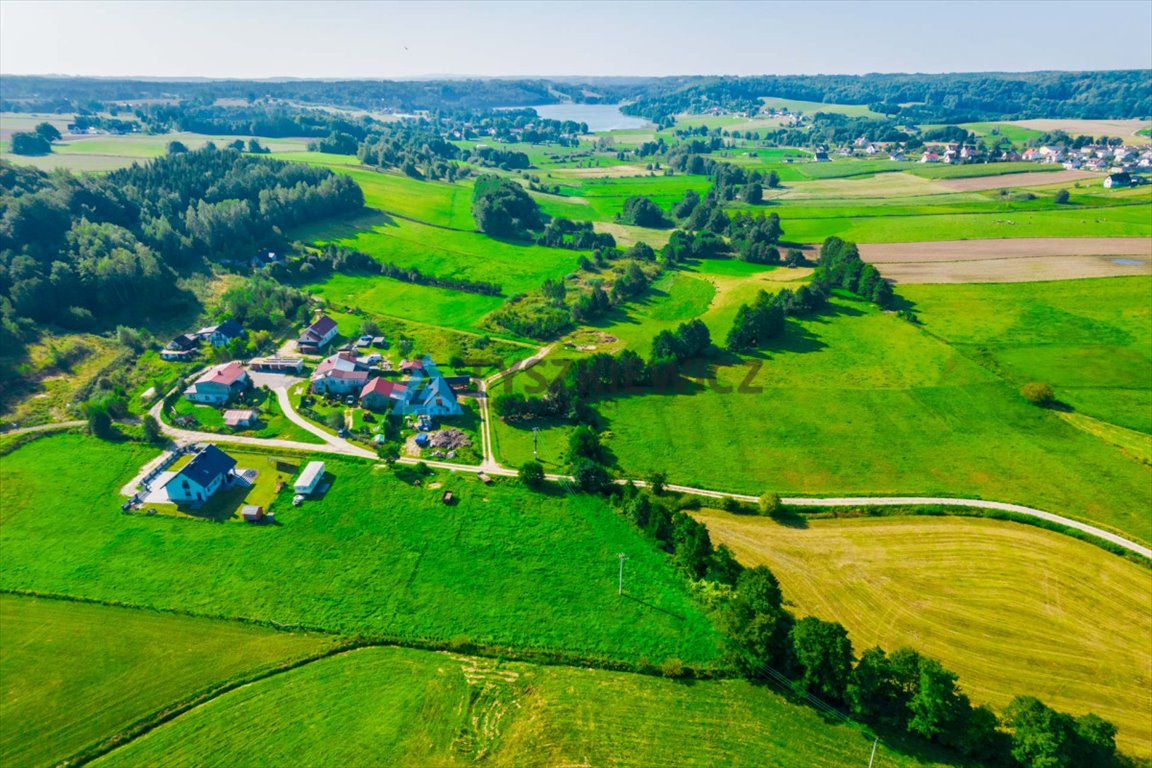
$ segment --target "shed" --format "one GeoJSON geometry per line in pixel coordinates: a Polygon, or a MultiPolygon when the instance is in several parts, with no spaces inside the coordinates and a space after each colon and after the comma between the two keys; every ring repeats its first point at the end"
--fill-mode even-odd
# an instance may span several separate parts
{"type": "Polygon", "coordinates": [[[241,517],[247,522],[257,522],[263,519],[265,516],[264,510],[262,506],[250,505],[244,505],[241,510],[241,517]]]}
{"type": "Polygon", "coordinates": [[[488,485],[492,483],[492,478],[484,472],[478,472],[477,475],[478,478],[483,484],[488,485]]]}
{"type": "Polygon", "coordinates": [[[455,501],[454,494],[450,491],[445,491],[442,496],[442,502],[447,505],[452,505],[455,501]]]}
{"type": "Polygon", "coordinates": [[[321,461],[309,462],[301,474],[294,483],[294,490],[296,494],[307,495],[314,491],[323,477],[325,472],[325,464],[321,461]]]}

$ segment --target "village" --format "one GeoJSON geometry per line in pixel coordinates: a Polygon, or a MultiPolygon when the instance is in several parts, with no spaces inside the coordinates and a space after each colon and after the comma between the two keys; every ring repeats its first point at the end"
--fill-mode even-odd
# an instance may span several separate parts
{"type": "MultiPolygon", "coordinates": [[[[318,309],[312,322],[280,347],[276,355],[212,364],[155,405],[154,412],[176,434],[175,444],[123,491],[131,499],[123,505],[125,512],[145,508],[150,515],[175,506],[180,513],[257,523],[276,523],[271,501],[290,483],[294,507],[325,494],[331,480],[323,461],[273,461],[230,448],[232,454],[210,441],[179,436],[210,437],[213,431],[247,446],[264,442],[271,448],[281,448],[290,440],[262,439],[258,428],[275,419],[285,419],[300,428],[296,433],[320,441],[315,448],[392,460],[437,460],[480,465],[478,422],[481,383],[466,375],[445,376],[428,353],[394,363],[384,356],[390,344],[383,336],[364,335],[341,343],[337,322],[318,309]],[[272,472],[241,465],[247,463],[269,464],[272,472]]],[[[163,360],[186,363],[212,348],[226,347],[247,332],[237,321],[231,319],[174,337],[160,353],[163,360]]],[[[486,483],[492,479],[477,465],[477,478],[486,483]]]]}

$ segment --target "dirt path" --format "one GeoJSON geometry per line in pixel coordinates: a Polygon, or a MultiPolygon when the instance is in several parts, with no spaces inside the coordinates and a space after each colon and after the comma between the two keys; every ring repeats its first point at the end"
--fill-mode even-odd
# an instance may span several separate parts
{"type": "Polygon", "coordinates": [[[1026,238],[890,243],[862,243],[858,245],[862,259],[874,264],[942,262],[1057,256],[1132,256],[1152,258],[1152,240],[1145,238],[1026,238]]]}
{"type": "Polygon", "coordinates": [[[57,422],[41,425],[14,429],[2,432],[0,432],[0,436],[6,436],[53,430],[74,428],[84,426],[87,422],[80,420],[74,420],[72,421],[57,422]]]}

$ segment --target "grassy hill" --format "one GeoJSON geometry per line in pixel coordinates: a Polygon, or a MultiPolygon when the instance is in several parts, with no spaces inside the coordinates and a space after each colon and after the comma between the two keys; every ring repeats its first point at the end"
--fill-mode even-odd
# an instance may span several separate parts
{"type": "Polygon", "coordinates": [[[66,601],[49,600],[0,594],[0,749],[0,763],[7,765],[50,766],[160,709],[233,677],[314,653],[334,642],[332,638],[316,634],[279,632],[254,626],[66,601]]]}
{"type": "MultiPolygon", "coordinates": [[[[866,765],[872,746],[870,737],[850,727],[830,724],[809,710],[789,704],[772,692],[740,681],[682,683],[643,676],[559,667],[545,667],[410,650],[371,648],[332,657],[223,696],[95,762],[100,766],[133,766],[161,762],[172,767],[227,763],[236,764],[337,766],[366,763],[401,766],[449,766],[482,763],[497,766],[618,765],[829,767],[866,765]]],[[[877,766],[938,765],[932,761],[911,759],[881,747],[877,766]]]]}

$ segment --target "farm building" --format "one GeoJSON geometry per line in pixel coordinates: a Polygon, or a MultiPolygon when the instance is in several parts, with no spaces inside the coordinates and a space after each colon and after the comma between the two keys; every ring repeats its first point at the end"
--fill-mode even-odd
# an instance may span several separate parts
{"type": "Polygon", "coordinates": [[[195,348],[183,350],[177,350],[165,348],[159,352],[161,360],[180,362],[189,360],[193,358],[198,354],[198,350],[195,348]]]}
{"type": "Polygon", "coordinates": [[[339,352],[322,361],[310,377],[312,390],[320,394],[346,394],[358,392],[368,383],[369,374],[366,366],[359,363],[354,355],[348,352],[339,352]]]}
{"type": "Polygon", "coordinates": [[[360,393],[360,400],[362,406],[371,410],[380,411],[385,410],[390,403],[400,401],[406,388],[404,384],[384,378],[373,378],[366,383],[360,393]]]}
{"type": "Polygon", "coordinates": [[[274,373],[293,373],[298,374],[302,372],[304,367],[304,362],[302,358],[275,357],[261,357],[252,359],[249,364],[250,369],[254,371],[274,373]]]}
{"type": "Polygon", "coordinates": [[[323,478],[325,471],[325,464],[321,461],[313,461],[308,464],[294,483],[294,493],[307,496],[312,493],[317,487],[323,478]]]}
{"type": "Polygon", "coordinates": [[[252,505],[246,505],[241,508],[241,517],[247,522],[259,522],[265,518],[265,513],[262,506],[252,505]]]}
{"type": "Polygon", "coordinates": [[[253,426],[258,421],[258,415],[255,410],[247,409],[227,409],[223,415],[224,425],[233,428],[244,428],[253,426]]]}
{"type": "Polygon", "coordinates": [[[213,445],[208,445],[203,449],[186,465],[170,479],[164,487],[170,500],[176,503],[200,503],[206,501],[228,481],[237,462],[230,456],[213,445]]]}
{"type": "Polygon", "coordinates": [[[1132,185],[1132,179],[1131,174],[1126,173],[1115,173],[1111,174],[1104,180],[1103,185],[1106,188],[1118,188],[1127,187],[1132,185]]]}
{"type": "Polygon", "coordinates": [[[322,314],[307,328],[303,331],[297,341],[297,347],[302,353],[311,354],[318,354],[322,348],[338,335],[338,330],[336,322],[327,316],[322,314]]]}
{"type": "Polygon", "coordinates": [[[231,362],[215,366],[210,369],[185,390],[184,395],[190,402],[209,404],[224,404],[245,390],[250,383],[247,373],[239,363],[231,362]]]}
{"type": "Polygon", "coordinates": [[[246,332],[236,320],[229,319],[218,325],[202,328],[195,334],[199,338],[208,341],[212,346],[217,347],[225,346],[234,339],[244,336],[246,332]]]}

